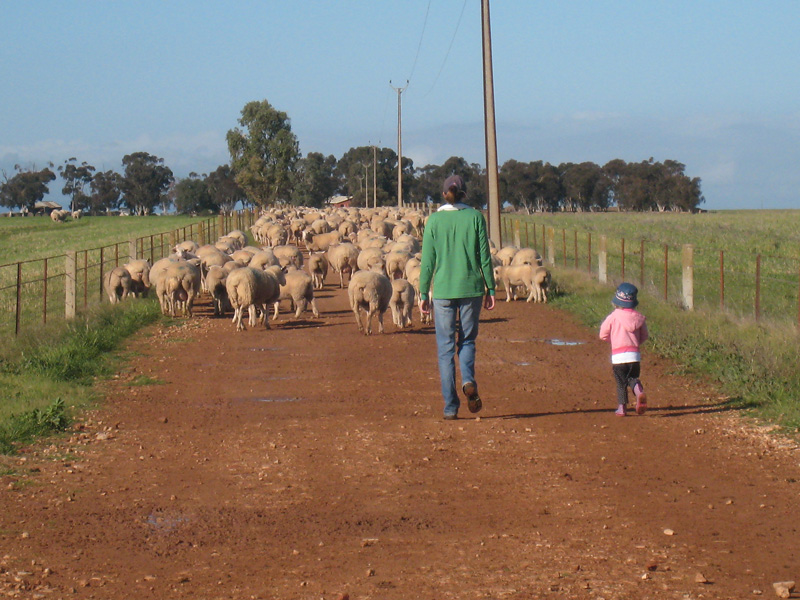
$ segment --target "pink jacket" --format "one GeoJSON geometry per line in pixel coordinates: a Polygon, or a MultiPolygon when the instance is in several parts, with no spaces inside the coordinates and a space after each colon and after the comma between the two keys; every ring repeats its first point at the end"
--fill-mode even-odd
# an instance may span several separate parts
{"type": "Polygon", "coordinates": [[[640,345],[648,339],[648,333],[645,316],[634,309],[626,308],[617,308],[607,316],[601,325],[599,335],[600,339],[611,343],[612,355],[624,353],[638,353],[640,345]]]}

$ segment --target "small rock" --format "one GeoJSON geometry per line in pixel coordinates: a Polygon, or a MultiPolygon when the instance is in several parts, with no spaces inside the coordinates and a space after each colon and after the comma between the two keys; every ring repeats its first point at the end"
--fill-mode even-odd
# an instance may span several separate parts
{"type": "Polygon", "coordinates": [[[652,561],[646,565],[647,570],[652,572],[657,570],[658,569],[658,565],[656,562],[652,561]]]}
{"type": "Polygon", "coordinates": [[[703,573],[699,572],[697,572],[694,579],[696,583],[705,584],[709,583],[709,580],[705,577],[703,573]]]}
{"type": "Polygon", "coordinates": [[[644,573],[641,577],[642,580],[646,580],[650,579],[650,577],[649,573],[644,573]]]}
{"type": "Polygon", "coordinates": [[[22,532],[21,534],[21,538],[24,539],[26,539],[30,538],[30,534],[27,532],[22,532]]]}
{"type": "Polygon", "coordinates": [[[782,582],[777,582],[773,583],[773,587],[778,597],[783,598],[790,598],[791,594],[794,590],[795,586],[795,581],[784,581],[782,582]]]}
{"type": "Polygon", "coordinates": [[[664,529],[663,533],[668,536],[672,536],[676,533],[671,529],[664,529]]]}
{"type": "Polygon", "coordinates": [[[375,569],[370,568],[370,569],[367,570],[366,575],[367,577],[371,577],[375,575],[375,569]]]}
{"type": "Polygon", "coordinates": [[[338,600],[350,600],[349,594],[348,593],[344,593],[339,596],[338,600]]]}

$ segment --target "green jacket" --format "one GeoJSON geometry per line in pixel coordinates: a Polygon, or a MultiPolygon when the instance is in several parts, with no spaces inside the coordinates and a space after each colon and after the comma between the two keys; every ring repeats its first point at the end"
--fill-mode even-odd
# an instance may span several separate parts
{"type": "Polygon", "coordinates": [[[463,204],[446,205],[427,219],[423,239],[420,281],[420,291],[422,300],[428,300],[430,287],[433,282],[433,299],[473,298],[482,296],[488,291],[488,295],[495,295],[495,284],[485,220],[480,212],[463,204]]]}

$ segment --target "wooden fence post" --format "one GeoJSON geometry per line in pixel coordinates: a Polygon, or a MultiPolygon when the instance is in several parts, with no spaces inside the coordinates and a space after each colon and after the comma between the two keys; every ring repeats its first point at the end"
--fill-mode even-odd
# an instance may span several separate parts
{"type": "Polygon", "coordinates": [[[548,263],[552,266],[555,266],[555,231],[553,227],[546,227],[546,239],[545,243],[546,247],[546,254],[548,263]]]}
{"type": "Polygon", "coordinates": [[[598,256],[598,281],[602,283],[607,283],[608,279],[607,274],[607,236],[600,236],[598,256]]]}
{"type": "Polygon", "coordinates": [[[71,250],[66,252],[65,265],[65,319],[73,319],[76,314],[76,251],[71,250]]]}
{"type": "Polygon", "coordinates": [[[690,311],[694,310],[693,293],[693,270],[694,266],[693,259],[693,246],[690,244],[684,244],[682,250],[682,286],[683,304],[686,309],[690,311]]]}
{"type": "Polygon", "coordinates": [[[513,245],[520,249],[521,245],[520,237],[520,224],[518,220],[513,221],[513,245]]]}
{"type": "Polygon", "coordinates": [[[761,272],[761,254],[757,254],[756,259],[755,284],[755,320],[758,321],[760,320],[761,308],[760,304],[761,272]]]}
{"type": "Polygon", "coordinates": [[[217,231],[217,238],[219,239],[225,235],[225,218],[224,214],[220,213],[218,218],[217,231]]]}

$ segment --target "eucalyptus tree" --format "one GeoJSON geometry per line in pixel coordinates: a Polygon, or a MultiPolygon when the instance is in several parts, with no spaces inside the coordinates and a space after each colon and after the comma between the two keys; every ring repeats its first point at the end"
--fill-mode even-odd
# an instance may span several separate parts
{"type": "Polygon", "coordinates": [[[327,199],[334,195],[338,186],[338,181],[335,175],[337,161],[334,155],[325,156],[321,153],[311,152],[304,158],[298,160],[295,172],[295,179],[291,203],[298,206],[322,207],[327,199]]]}
{"type": "Polygon", "coordinates": [[[191,172],[188,177],[178,180],[174,185],[172,189],[171,194],[176,211],[180,214],[193,214],[215,212],[215,207],[208,189],[207,178],[199,175],[195,172],[191,172]]]}
{"type": "Polygon", "coordinates": [[[100,171],[95,173],[90,184],[91,193],[88,200],[89,204],[88,209],[91,214],[100,214],[104,212],[109,212],[118,209],[120,205],[122,179],[119,173],[112,170],[100,171]]]}
{"type": "Polygon", "coordinates": [[[85,162],[78,164],[77,158],[73,157],[66,160],[63,165],[58,166],[58,172],[65,183],[62,189],[62,194],[71,198],[70,206],[71,212],[79,209],[86,210],[90,207],[90,200],[87,191],[91,184],[95,167],[85,162]]]}
{"type": "Polygon", "coordinates": [[[30,211],[34,210],[35,204],[43,199],[49,192],[48,182],[55,180],[56,176],[50,168],[45,168],[38,171],[35,166],[25,170],[19,165],[14,165],[16,173],[13,177],[9,178],[4,170],[2,173],[3,181],[0,185],[0,205],[13,209],[25,208],[30,211]]]}
{"type": "Polygon", "coordinates": [[[206,182],[211,201],[217,211],[226,214],[231,214],[238,203],[246,204],[247,197],[244,191],[237,183],[232,168],[228,164],[220,166],[206,177],[206,182]]]}
{"type": "Polygon", "coordinates": [[[174,179],[171,169],[164,165],[164,160],[144,152],[137,152],[123,157],[122,163],[125,168],[121,183],[121,189],[124,195],[123,201],[133,214],[140,215],[150,214],[156,207],[161,205],[174,179]]]}
{"type": "Polygon", "coordinates": [[[238,120],[240,127],[229,130],[226,137],[236,181],[254,203],[262,206],[280,201],[289,201],[293,179],[293,172],[300,157],[299,144],[291,128],[290,121],[286,113],[275,109],[267,100],[250,102],[245,105],[238,120]]]}

